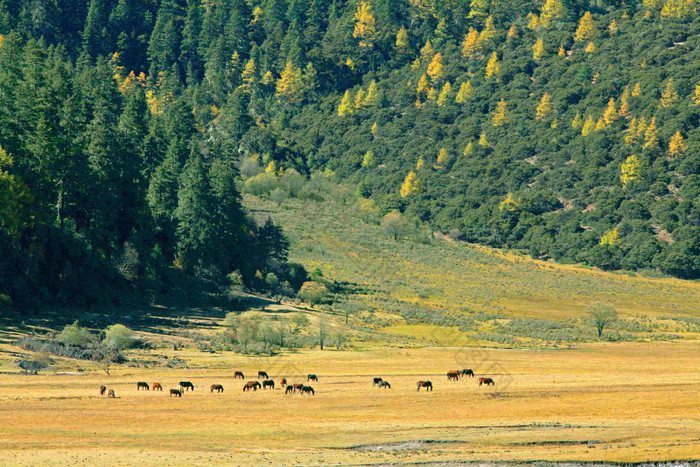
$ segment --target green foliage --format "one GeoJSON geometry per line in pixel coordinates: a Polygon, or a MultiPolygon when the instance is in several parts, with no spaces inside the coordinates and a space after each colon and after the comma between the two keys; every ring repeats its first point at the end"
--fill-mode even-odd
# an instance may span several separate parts
{"type": "Polygon", "coordinates": [[[105,332],[105,336],[102,342],[107,348],[119,351],[129,349],[134,347],[140,342],[134,335],[133,331],[125,326],[120,324],[116,324],[106,328],[105,332]]]}
{"type": "Polygon", "coordinates": [[[73,324],[65,326],[63,330],[57,335],[56,340],[64,344],[79,347],[85,347],[96,341],[96,336],[87,329],[80,326],[77,320],[73,324]]]}

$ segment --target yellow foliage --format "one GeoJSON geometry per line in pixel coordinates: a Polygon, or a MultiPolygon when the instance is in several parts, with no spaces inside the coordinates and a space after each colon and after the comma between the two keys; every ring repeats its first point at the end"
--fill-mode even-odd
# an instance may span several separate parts
{"type": "Polygon", "coordinates": [[[539,18],[536,14],[535,14],[531,12],[527,14],[528,23],[527,27],[533,31],[538,29],[540,25],[539,18]]]}
{"type": "Polygon", "coordinates": [[[576,129],[581,128],[582,128],[583,124],[583,121],[580,112],[577,112],[571,124],[572,128],[576,129]]]}
{"type": "Polygon", "coordinates": [[[435,88],[434,87],[430,87],[427,97],[430,100],[436,100],[437,98],[437,92],[435,88]]]}
{"type": "Polygon", "coordinates": [[[0,36],[0,47],[1,49],[4,41],[4,37],[1,33],[0,36]]]}
{"type": "Polygon", "coordinates": [[[626,160],[621,166],[621,172],[620,179],[623,187],[626,187],[629,182],[639,179],[641,175],[641,164],[639,160],[636,155],[630,155],[626,160]]]}
{"type": "Polygon", "coordinates": [[[378,86],[375,80],[372,80],[369,85],[364,101],[363,106],[369,106],[373,105],[376,101],[378,96],[378,86]]]}
{"type": "Polygon", "coordinates": [[[264,12],[260,6],[256,6],[252,11],[253,19],[252,19],[250,24],[253,25],[257,23],[264,12]]]}
{"type": "Polygon", "coordinates": [[[559,19],[563,17],[564,13],[564,7],[561,0],[545,0],[540,16],[540,22],[541,26],[545,28],[549,28],[553,20],[559,19]]]}
{"type": "Polygon", "coordinates": [[[538,61],[544,56],[544,52],[545,52],[544,46],[542,38],[538,38],[532,47],[533,51],[533,60],[538,61]]]}
{"type": "Polygon", "coordinates": [[[512,24],[509,29],[507,33],[507,39],[513,39],[518,37],[517,29],[515,24],[512,24]]]}
{"type": "Polygon", "coordinates": [[[480,145],[478,146],[487,147],[489,146],[486,136],[484,132],[481,133],[478,143],[480,145]]]}
{"type": "Polygon", "coordinates": [[[615,35],[618,31],[619,30],[617,24],[615,20],[613,20],[608,27],[608,28],[610,35],[615,35]]]}
{"type": "Polygon", "coordinates": [[[270,161],[265,170],[266,174],[267,173],[275,174],[277,171],[277,167],[275,161],[273,160],[274,161],[270,161]]]}
{"type": "Polygon", "coordinates": [[[603,114],[603,120],[606,126],[611,124],[617,116],[617,112],[614,98],[611,98],[608,103],[607,107],[603,114]]]}
{"type": "Polygon", "coordinates": [[[470,12],[468,16],[469,18],[482,16],[486,16],[488,9],[488,0],[471,0],[470,5],[470,12]]]}
{"type": "Polygon", "coordinates": [[[594,42],[589,42],[587,46],[586,47],[585,52],[587,53],[591,53],[595,51],[595,47],[593,43],[594,42]]]}
{"type": "Polygon", "coordinates": [[[630,123],[628,128],[625,133],[624,141],[626,145],[629,145],[636,140],[637,136],[637,129],[638,123],[636,117],[633,117],[630,123]]]}
{"type": "Polygon", "coordinates": [[[408,34],[405,28],[401,27],[397,33],[396,38],[395,44],[397,48],[402,49],[406,49],[410,48],[408,34]]]}
{"type": "Polygon", "coordinates": [[[639,82],[637,82],[634,87],[631,93],[631,96],[636,97],[640,95],[641,93],[641,87],[639,82]]]}
{"type": "Polygon", "coordinates": [[[442,167],[449,161],[450,157],[449,153],[448,152],[445,148],[441,148],[438,154],[436,167],[442,167]]]}
{"type": "Polygon", "coordinates": [[[552,107],[551,98],[549,94],[545,92],[542,97],[536,109],[536,119],[542,120],[552,111],[552,107]]]}
{"type": "Polygon", "coordinates": [[[472,141],[470,141],[466,146],[464,152],[463,150],[463,155],[465,156],[469,156],[473,154],[474,152],[474,145],[472,141]]]}
{"type": "Polygon", "coordinates": [[[658,146],[658,138],[657,133],[658,129],[656,124],[655,117],[652,117],[652,119],[645,131],[644,136],[644,142],[645,140],[644,147],[646,149],[652,149],[658,146]]]}
{"type": "Polygon", "coordinates": [[[436,53],[433,58],[427,69],[427,73],[431,78],[433,82],[439,81],[444,75],[444,66],[442,60],[442,56],[440,53],[436,53]]]}
{"type": "Polygon", "coordinates": [[[354,104],[355,109],[359,109],[363,107],[365,96],[365,91],[361,88],[360,88],[357,93],[355,97],[354,104]]]}
{"type": "Polygon", "coordinates": [[[419,170],[423,168],[425,164],[424,160],[422,157],[418,159],[416,166],[416,170],[419,170]]]}
{"type": "Polygon", "coordinates": [[[435,53],[430,40],[427,40],[426,44],[424,46],[420,51],[421,58],[432,58],[433,54],[435,53]]]}
{"type": "Polygon", "coordinates": [[[302,86],[301,71],[298,67],[293,66],[292,61],[287,61],[286,65],[279,78],[276,85],[276,96],[289,101],[297,101],[301,99],[301,88],[302,86]]]}
{"type": "Polygon", "coordinates": [[[596,123],[595,127],[595,131],[598,131],[603,129],[606,128],[606,125],[604,120],[603,117],[600,117],[596,123]]]}
{"type": "Polygon", "coordinates": [[[265,72],[261,80],[261,83],[266,86],[267,86],[273,83],[274,79],[274,77],[271,71],[266,71],[268,72],[265,72]]]}
{"type": "Polygon", "coordinates": [[[486,19],[484,28],[479,35],[479,39],[478,39],[480,46],[491,40],[495,37],[496,31],[494,26],[494,22],[493,15],[491,15],[486,19]]]}
{"type": "Polygon", "coordinates": [[[600,244],[603,245],[608,245],[612,246],[620,242],[619,233],[617,227],[608,231],[601,237],[600,244]]]}
{"type": "Polygon", "coordinates": [[[358,4],[356,13],[355,14],[355,27],[353,33],[353,37],[359,39],[359,43],[360,47],[365,47],[369,48],[373,47],[373,42],[376,36],[376,30],[375,19],[372,12],[371,6],[368,2],[361,0],[358,4]]]}
{"type": "Polygon", "coordinates": [[[640,117],[640,118],[637,123],[636,129],[636,133],[638,137],[643,137],[647,129],[647,125],[646,120],[644,117],[640,117]]]}
{"type": "Polygon", "coordinates": [[[500,65],[498,59],[497,53],[494,51],[490,57],[487,64],[486,69],[486,78],[494,78],[497,82],[500,78],[500,65]]]}
{"type": "Polygon", "coordinates": [[[627,86],[626,86],[621,97],[620,102],[621,103],[619,111],[619,115],[623,117],[630,117],[630,106],[628,101],[629,95],[629,90],[627,86]]]}
{"type": "Polygon", "coordinates": [[[595,123],[592,116],[590,114],[585,121],[582,127],[582,131],[581,132],[583,136],[587,136],[593,132],[595,128],[595,123]]]}
{"type": "Polygon", "coordinates": [[[561,43],[558,52],[558,56],[562,56],[560,57],[566,56],[566,51],[561,43]]]}
{"type": "Polygon", "coordinates": [[[341,117],[352,114],[354,112],[350,90],[346,90],[344,95],[338,108],[338,115],[341,117]]]}
{"type": "Polygon", "coordinates": [[[423,93],[427,93],[429,89],[428,90],[429,87],[427,78],[425,74],[423,74],[419,80],[417,87],[417,92],[419,95],[423,93]]]}
{"type": "Polygon", "coordinates": [[[448,80],[448,82],[446,82],[442,89],[442,90],[439,95],[437,102],[438,106],[441,106],[445,104],[447,100],[448,96],[451,91],[451,84],[448,80]]]}
{"type": "Polygon", "coordinates": [[[514,197],[513,193],[508,193],[503,201],[499,205],[499,210],[504,211],[512,212],[520,210],[521,200],[514,197]]]}
{"type": "Polygon", "coordinates": [[[664,90],[661,96],[660,102],[660,106],[665,108],[672,107],[680,99],[675,89],[673,78],[669,78],[667,82],[664,90]]]}
{"type": "Polygon", "coordinates": [[[417,58],[412,62],[411,66],[411,70],[413,70],[414,71],[419,69],[421,65],[421,62],[419,58],[417,58]]]}
{"type": "Polygon", "coordinates": [[[462,55],[466,58],[470,58],[480,49],[479,43],[479,39],[478,32],[471,26],[467,35],[466,34],[462,46],[462,55]]]}
{"type": "Polygon", "coordinates": [[[421,188],[420,183],[415,173],[416,172],[411,171],[406,177],[401,187],[400,192],[401,196],[405,198],[419,193],[421,188]]]}
{"type": "Polygon", "coordinates": [[[242,73],[241,76],[243,83],[241,87],[244,92],[250,92],[253,83],[255,79],[256,73],[256,67],[255,62],[252,57],[246,64],[242,73]]]}
{"type": "Polygon", "coordinates": [[[669,144],[669,155],[674,156],[678,156],[684,153],[687,148],[686,144],[679,130],[671,138],[669,144]]]}
{"type": "Polygon", "coordinates": [[[593,39],[597,32],[597,28],[590,12],[587,11],[581,19],[580,19],[578,27],[575,34],[574,41],[584,41],[593,39]]]}
{"type": "Polygon", "coordinates": [[[456,102],[462,104],[472,98],[473,90],[470,81],[461,83],[460,88],[455,98],[456,102]]]}
{"type": "Polygon", "coordinates": [[[497,103],[496,108],[492,117],[492,124],[494,127],[503,126],[507,122],[506,107],[506,102],[502,99],[497,103]]]}
{"type": "Polygon", "coordinates": [[[376,138],[378,131],[378,126],[376,122],[372,125],[371,132],[374,138],[376,138]]]}
{"type": "Polygon", "coordinates": [[[377,164],[376,163],[373,151],[369,150],[368,150],[364,156],[361,165],[363,167],[372,167],[377,164]]]}

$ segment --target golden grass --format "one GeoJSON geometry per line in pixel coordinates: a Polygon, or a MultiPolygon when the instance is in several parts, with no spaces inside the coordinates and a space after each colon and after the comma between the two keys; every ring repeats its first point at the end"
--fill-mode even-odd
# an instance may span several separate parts
{"type": "Polygon", "coordinates": [[[97,465],[160,463],[288,465],[490,460],[648,461],[697,458],[700,451],[700,358],[700,342],[591,344],[572,350],[501,350],[468,348],[374,349],[363,351],[305,351],[272,357],[248,357],[230,353],[206,354],[191,350],[177,351],[159,349],[157,353],[187,359],[190,369],[113,368],[111,377],[88,365],[84,375],[1,375],[0,382],[0,457],[4,465],[68,464],[81,462],[97,465]],[[244,371],[247,380],[262,368],[276,380],[285,375],[292,382],[304,381],[306,372],[319,374],[315,397],[285,395],[279,390],[242,393],[242,383],[231,378],[235,368],[244,371]],[[475,378],[448,384],[444,372],[468,366],[495,379],[496,387],[479,387],[475,378]],[[193,381],[197,389],[178,400],[169,398],[166,391],[182,379],[193,381]],[[162,382],[164,393],[136,391],[135,382],[162,382]],[[428,378],[436,385],[433,393],[415,392],[415,381],[428,378]],[[391,391],[371,387],[371,377],[380,375],[392,383],[391,391]],[[96,394],[101,383],[115,389],[118,399],[110,400],[96,394]],[[224,394],[211,394],[208,385],[219,382],[226,387],[224,394]]]}

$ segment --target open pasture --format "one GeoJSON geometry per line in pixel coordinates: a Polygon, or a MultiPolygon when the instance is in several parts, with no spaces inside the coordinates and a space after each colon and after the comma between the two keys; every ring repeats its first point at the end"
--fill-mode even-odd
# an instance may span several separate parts
{"type": "Polygon", "coordinates": [[[153,463],[291,465],[342,464],[368,464],[388,462],[544,460],[561,461],[631,461],[697,459],[700,452],[700,342],[591,344],[571,350],[507,350],[455,348],[375,349],[360,351],[307,351],[271,357],[247,357],[230,353],[204,354],[189,349],[178,353],[190,362],[190,369],[113,368],[110,377],[96,367],[80,374],[47,374],[32,376],[6,373],[0,376],[0,458],[3,465],[71,464],[76,463],[138,465],[153,463]],[[285,394],[278,384],[283,376],[290,383],[306,383],[306,373],[316,373],[320,381],[311,383],[317,395],[285,394]],[[258,370],[265,370],[278,386],[273,390],[242,391],[244,382],[256,379],[258,370]],[[477,377],[447,382],[446,371],[473,367],[477,377]],[[167,396],[180,380],[192,381],[196,387],[178,399],[167,396]],[[161,382],[165,391],[137,391],[136,381],[161,382]],[[432,380],[434,392],[415,391],[418,379],[432,380]],[[100,384],[116,390],[116,400],[98,395],[100,384]],[[391,382],[391,390],[371,386],[375,375],[391,382]],[[479,376],[493,377],[496,386],[478,386],[479,376]],[[210,393],[210,384],[223,384],[224,393],[210,393]],[[235,369],[245,372],[244,381],[232,379],[235,369]]]}

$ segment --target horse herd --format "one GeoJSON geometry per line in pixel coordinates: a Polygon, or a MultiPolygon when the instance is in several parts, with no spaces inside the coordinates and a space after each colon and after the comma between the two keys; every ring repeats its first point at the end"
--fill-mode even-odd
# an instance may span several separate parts
{"type": "MultiPolygon", "coordinates": [[[[243,392],[256,391],[260,389],[275,389],[275,383],[265,371],[259,371],[257,379],[263,379],[262,384],[257,380],[249,381],[243,385],[243,392]]],[[[282,378],[279,383],[281,388],[285,388],[285,394],[295,393],[315,395],[313,387],[303,384],[287,384],[286,378],[282,378]]],[[[447,372],[447,381],[457,381],[464,377],[476,377],[471,368],[462,370],[451,370],[447,372]]],[[[170,389],[169,396],[181,397],[186,391],[195,390],[195,386],[189,381],[180,381],[177,388],[170,389]]],[[[153,391],[163,391],[162,385],[158,382],[154,382],[150,385],[146,382],[137,382],[137,391],[144,390],[149,391],[152,387],[153,391]]],[[[391,384],[380,377],[374,377],[371,385],[385,389],[391,389],[391,384]]],[[[433,391],[433,382],[426,380],[417,381],[417,391],[424,387],[426,391],[433,391]]],[[[494,379],[487,377],[480,377],[478,386],[487,385],[495,385],[494,379]]],[[[100,388],[100,395],[107,393],[108,398],[116,397],[113,389],[108,390],[103,384],[100,388]]],[[[210,392],[223,393],[224,387],[220,384],[211,384],[210,392]]],[[[318,382],[318,377],[314,374],[307,374],[307,383],[311,381],[318,382]]],[[[243,372],[235,370],[234,379],[245,379],[243,372]]]]}

